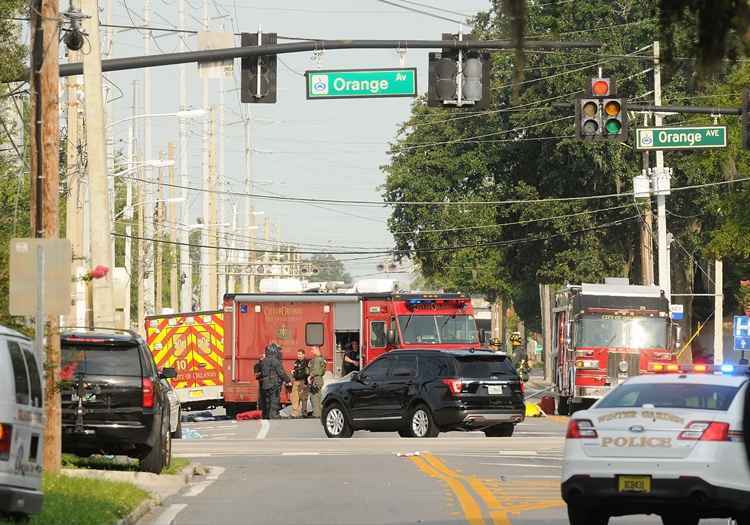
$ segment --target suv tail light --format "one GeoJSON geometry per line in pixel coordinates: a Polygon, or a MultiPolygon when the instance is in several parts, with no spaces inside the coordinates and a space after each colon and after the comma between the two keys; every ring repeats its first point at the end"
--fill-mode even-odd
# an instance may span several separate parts
{"type": "Polygon", "coordinates": [[[463,391],[463,379],[447,378],[449,379],[442,379],[443,384],[447,385],[452,395],[455,396],[463,391]]]}
{"type": "Polygon", "coordinates": [[[142,381],[142,408],[154,408],[154,386],[153,382],[151,378],[145,377],[142,381]]]}
{"type": "Polygon", "coordinates": [[[729,424],[724,422],[695,421],[688,424],[686,428],[678,436],[678,440],[707,441],[730,441],[729,424]]]}
{"type": "Polygon", "coordinates": [[[522,394],[525,394],[525,383],[522,381],[520,381],[520,390],[522,394]]]}
{"type": "Polygon", "coordinates": [[[6,424],[0,424],[0,460],[7,461],[9,458],[12,440],[12,425],[6,424]]]}
{"type": "Polygon", "coordinates": [[[590,420],[580,419],[582,420],[571,419],[568,424],[566,435],[566,439],[582,439],[597,438],[598,436],[593,424],[590,420]]]}

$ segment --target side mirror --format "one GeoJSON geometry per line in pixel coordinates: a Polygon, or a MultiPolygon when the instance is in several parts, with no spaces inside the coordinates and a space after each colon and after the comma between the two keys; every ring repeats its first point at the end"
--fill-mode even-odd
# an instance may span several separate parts
{"type": "Polygon", "coordinates": [[[360,381],[360,372],[356,371],[352,372],[351,373],[351,381],[357,382],[360,381]]]}
{"type": "Polygon", "coordinates": [[[403,367],[399,368],[395,368],[393,375],[396,377],[411,377],[415,375],[413,370],[409,368],[403,367]]]}
{"type": "Polygon", "coordinates": [[[177,373],[175,368],[170,367],[166,367],[162,369],[163,370],[159,373],[159,377],[162,379],[172,379],[177,377],[177,373]]]}
{"type": "Polygon", "coordinates": [[[387,337],[387,342],[389,346],[392,346],[396,344],[396,330],[392,328],[388,330],[387,337]]]}

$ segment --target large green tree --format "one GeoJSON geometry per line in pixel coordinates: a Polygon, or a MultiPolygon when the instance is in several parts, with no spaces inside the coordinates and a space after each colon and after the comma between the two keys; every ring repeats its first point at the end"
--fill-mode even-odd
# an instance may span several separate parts
{"type": "MultiPolygon", "coordinates": [[[[631,179],[641,171],[642,156],[625,143],[582,143],[574,139],[573,106],[557,107],[555,103],[571,103],[601,67],[604,75],[616,79],[618,95],[628,100],[647,102],[652,98],[651,45],[660,33],[658,5],[654,2],[597,0],[585,3],[547,2],[527,6],[526,36],[603,40],[607,46],[602,50],[525,51],[524,77],[514,97],[514,56],[498,52],[492,55],[491,108],[484,112],[428,108],[422,99],[415,103],[410,117],[400,128],[390,152],[384,198],[396,202],[389,223],[399,254],[413,258],[425,276],[449,289],[461,289],[514,300],[523,318],[532,322],[538,317],[538,283],[595,282],[608,275],[627,276],[638,283],[640,274],[639,247],[643,204],[616,195],[631,192],[631,179]],[[612,197],[577,200],[578,196],[614,195],[612,197]],[[438,202],[431,205],[408,204],[415,201],[438,202]]],[[[675,238],[672,251],[675,292],[688,293],[710,284],[700,270],[709,233],[720,223],[728,189],[722,186],[677,191],[669,199],[669,229],[675,238]]],[[[724,64],[713,82],[695,82],[696,61],[675,59],[664,71],[663,103],[694,105],[739,104],[739,87],[746,73],[744,67],[724,64]]],[[[732,143],[725,151],[666,153],[666,164],[674,169],[672,184],[676,187],[724,181],[748,170],[748,156],[738,149],[737,119],[725,119],[732,128],[732,143]]],[[[476,38],[503,39],[513,35],[515,23],[499,0],[485,13],[479,14],[474,24],[476,38]]],[[[696,35],[690,26],[675,28],[670,41],[678,56],[689,56],[696,35]]],[[[677,117],[670,122],[708,122],[706,117],[677,117]]],[[[686,300],[689,315],[692,301],[686,300]]]]}

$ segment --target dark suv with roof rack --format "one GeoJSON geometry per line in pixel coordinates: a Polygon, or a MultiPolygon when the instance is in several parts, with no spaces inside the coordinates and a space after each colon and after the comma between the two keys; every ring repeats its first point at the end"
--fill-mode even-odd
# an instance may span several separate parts
{"type": "Polygon", "coordinates": [[[61,380],[63,451],[85,456],[95,453],[129,456],[140,459],[141,470],[158,474],[169,464],[171,458],[170,405],[165,387],[160,380],[176,377],[174,368],[165,368],[159,373],[143,338],[131,331],[97,330],[66,332],[61,335],[62,357],[61,380]]]}
{"type": "Polygon", "coordinates": [[[322,423],[328,437],[350,437],[355,430],[396,431],[403,437],[435,437],[440,432],[456,430],[482,430],[488,437],[510,437],[516,424],[525,419],[523,384],[506,354],[480,350],[426,350],[395,350],[384,354],[360,372],[351,374],[344,380],[326,385],[324,391],[322,423]]]}

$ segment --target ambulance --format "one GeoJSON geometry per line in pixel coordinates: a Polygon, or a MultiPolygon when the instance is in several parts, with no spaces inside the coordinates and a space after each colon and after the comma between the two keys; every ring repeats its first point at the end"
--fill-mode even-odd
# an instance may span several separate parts
{"type": "Polygon", "coordinates": [[[206,311],[163,315],[146,316],[145,323],[148,346],[159,370],[166,367],[175,368],[178,376],[170,381],[176,392],[183,409],[198,410],[217,407],[223,405],[224,359],[224,317],[222,311],[206,311]]]}

